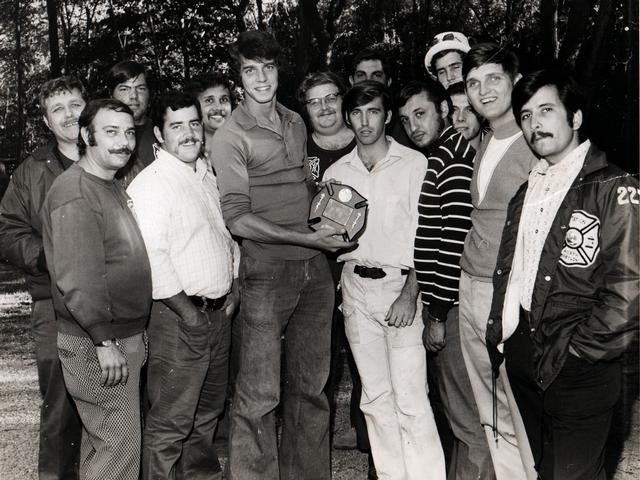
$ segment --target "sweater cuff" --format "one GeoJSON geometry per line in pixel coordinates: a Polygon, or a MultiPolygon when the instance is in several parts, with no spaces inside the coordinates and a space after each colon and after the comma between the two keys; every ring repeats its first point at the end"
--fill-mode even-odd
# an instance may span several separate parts
{"type": "Polygon", "coordinates": [[[114,338],[114,334],[112,328],[111,322],[107,323],[101,323],[93,326],[87,329],[89,335],[93,343],[97,344],[105,340],[108,340],[114,338]]]}
{"type": "Polygon", "coordinates": [[[450,302],[434,299],[432,296],[429,303],[429,311],[431,315],[435,317],[444,321],[446,321],[449,310],[454,306],[454,302],[450,302]]]}

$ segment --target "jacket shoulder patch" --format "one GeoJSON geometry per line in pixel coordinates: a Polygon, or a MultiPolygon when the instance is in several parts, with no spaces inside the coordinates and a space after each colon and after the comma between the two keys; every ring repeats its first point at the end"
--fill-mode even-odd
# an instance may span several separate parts
{"type": "Polygon", "coordinates": [[[589,214],[581,210],[576,210],[572,214],[565,237],[564,247],[561,253],[560,259],[560,263],[566,267],[572,267],[585,268],[591,266],[595,261],[600,249],[600,220],[595,216],[589,214]]]}

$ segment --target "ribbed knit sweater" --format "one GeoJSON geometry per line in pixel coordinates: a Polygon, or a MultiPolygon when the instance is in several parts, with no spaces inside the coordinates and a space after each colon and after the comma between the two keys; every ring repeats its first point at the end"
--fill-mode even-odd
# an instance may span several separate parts
{"type": "Polygon", "coordinates": [[[441,134],[435,145],[430,148],[428,159],[428,168],[422,186],[418,207],[419,218],[414,248],[414,263],[423,304],[428,305],[431,313],[439,318],[445,318],[450,308],[458,302],[458,287],[460,275],[460,268],[459,264],[465,237],[471,225],[470,215],[472,208],[470,193],[470,186],[475,151],[465,139],[451,127],[447,127],[441,134]]]}

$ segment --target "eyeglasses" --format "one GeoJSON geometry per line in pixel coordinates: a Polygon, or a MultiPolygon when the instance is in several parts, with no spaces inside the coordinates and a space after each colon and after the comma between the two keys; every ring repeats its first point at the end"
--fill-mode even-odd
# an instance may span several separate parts
{"type": "Polygon", "coordinates": [[[338,99],[341,95],[337,92],[326,95],[322,98],[313,98],[306,101],[305,103],[310,109],[316,110],[322,108],[323,104],[327,106],[332,106],[336,104],[338,99]]]}

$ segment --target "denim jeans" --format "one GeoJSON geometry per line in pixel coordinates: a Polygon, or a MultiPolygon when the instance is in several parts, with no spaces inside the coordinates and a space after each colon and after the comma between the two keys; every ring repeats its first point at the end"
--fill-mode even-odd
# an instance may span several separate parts
{"type": "Polygon", "coordinates": [[[78,478],[80,446],[82,428],[80,418],[72,399],[66,389],[57,347],[57,323],[51,298],[33,301],[32,314],[32,325],[35,342],[39,385],[42,398],[40,414],[40,433],[38,470],[40,480],[73,480],[78,478]]]}
{"type": "Polygon", "coordinates": [[[144,433],[143,450],[143,479],[207,480],[221,476],[221,468],[213,446],[213,438],[219,417],[223,412],[226,400],[231,320],[223,311],[207,312],[208,323],[196,326],[188,326],[169,307],[156,300],[152,307],[148,330],[149,342],[149,357],[147,375],[147,387],[150,404],[144,433]]]}
{"type": "Polygon", "coordinates": [[[323,390],[328,377],[330,361],[331,320],[334,297],[333,284],[325,256],[319,255],[307,260],[267,261],[253,258],[243,253],[240,266],[241,308],[238,320],[242,322],[240,362],[231,417],[230,446],[227,477],[233,480],[326,480],[330,479],[329,435],[329,410],[327,398],[323,390]],[[282,334],[284,339],[286,370],[283,397],[283,425],[279,451],[276,437],[275,410],[280,402],[281,343],[282,334]]]}

